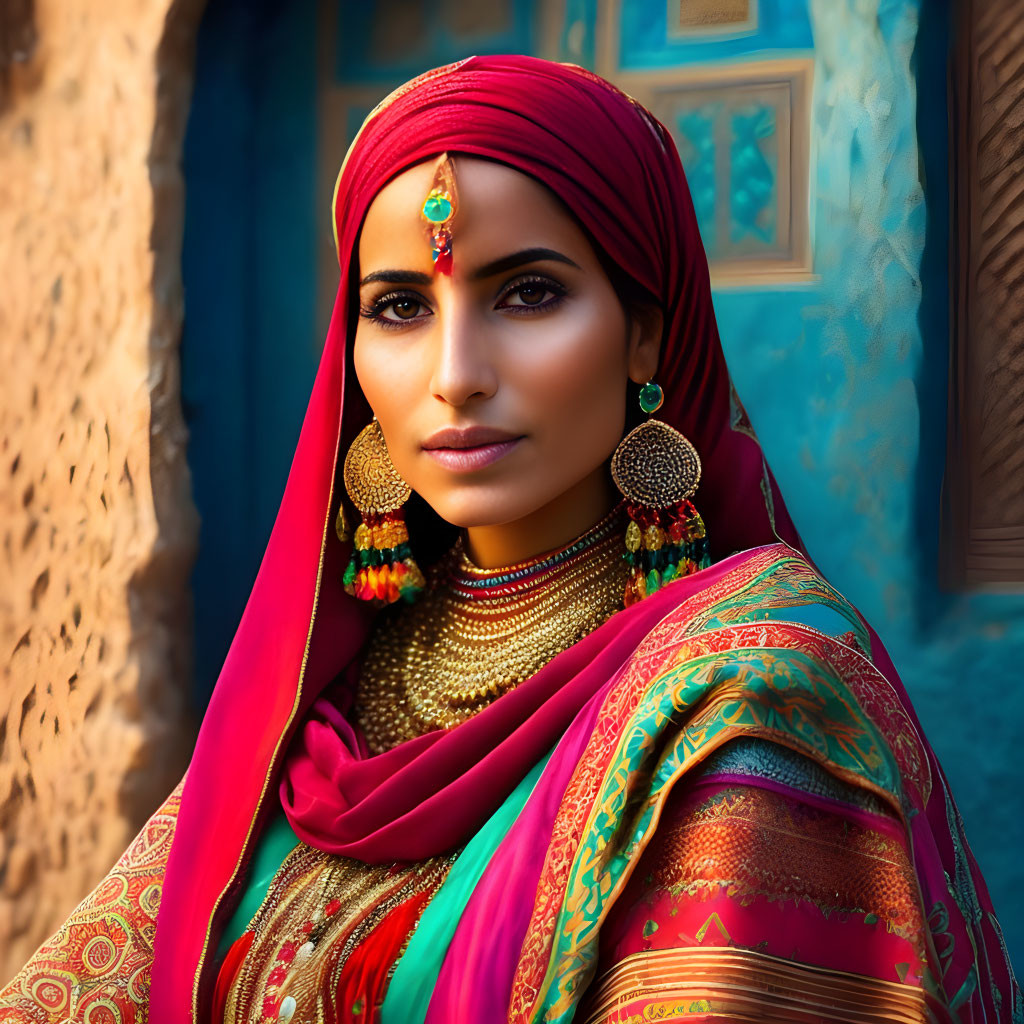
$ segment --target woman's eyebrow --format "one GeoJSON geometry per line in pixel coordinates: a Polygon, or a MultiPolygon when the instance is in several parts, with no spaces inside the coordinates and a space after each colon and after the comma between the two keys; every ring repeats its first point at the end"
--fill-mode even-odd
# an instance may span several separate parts
{"type": "MultiPolygon", "coordinates": [[[[533,247],[516,252],[485,264],[472,273],[470,280],[481,280],[525,264],[545,260],[560,262],[580,269],[577,263],[565,255],[553,249],[541,247],[533,247]]],[[[386,269],[369,273],[360,282],[360,287],[379,282],[395,284],[409,284],[428,285],[432,283],[432,276],[419,271],[392,269],[386,269]]]]}
{"type": "Polygon", "coordinates": [[[398,284],[413,284],[428,285],[432,283],[432,276],[419,271],[386,269],[370,273],[360,281],[360,288],[372,283],[383,282],[398,284]]]}
{"type": "Polygon", "coordinates": [[[580,269],[578,264],[565,255],[553,249],[540,247],[535,247],[522,250],[500,258],[484,265],[473,272],[471,276],[471,280],[480,280],[509,270],[528,263],[544,260],[560,262],[580,269]]]}

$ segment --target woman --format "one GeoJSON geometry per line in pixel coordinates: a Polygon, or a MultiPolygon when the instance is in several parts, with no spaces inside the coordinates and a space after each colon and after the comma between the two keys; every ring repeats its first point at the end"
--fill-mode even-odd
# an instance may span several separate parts
{"type": "Polygon", "coordinates": [[[208,712],[187,777],[110,875],[4,992],[0,1020],[303,1021],[984,1021],[1021,1019],[1021,1002],[994,917],[943,777],[877,636],[809,564],[729,380],[712,312],[707,269],[679,159],[665,128],[615,87],[579,68],[508,55],[470,59],[429,73],[399,89],[371,114],[345,160],[333,205],[341,278],[333,319],[275,530],[208,712]]]}

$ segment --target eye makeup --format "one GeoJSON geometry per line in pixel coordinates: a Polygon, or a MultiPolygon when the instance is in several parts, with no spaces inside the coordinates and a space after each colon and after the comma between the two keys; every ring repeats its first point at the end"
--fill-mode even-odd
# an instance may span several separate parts
{"type": "Polygon", "coordinates": [[[419,319],[424,319],[423,315],[415,315],[407,317],[397,316],[393,317],[384,315],[389,308],[406,304],[429,308],[423,297],[414,292],[402,291],[391,291],[368,303],[360,303],[360,317],[387,329],[400,328],[419,319]]]}
{"type": "Polygon", "coordinates": [[[496,307],[505,311],[510,311],[516,314],[548,311],[558,306],[568,293],[565,286],[547,276],[535,275],[526,275],[516,279],[503,288],[500,299],[496,307]],[[531,288],[546,293],[551,293],[552,298],[538,302],[523,302],[519,304],[509,304],[504,301],[520,292],[520,298],[525,298],[521,293],[531,288]]]}
{"type": "MultiPolygon", "coordinates": [[[[551,278],[543,275],[522,275],[507,283],[501,290],[495,309],[515,315],[530,315],[551,310],[558,306],[568,294],[568,288],[551,278]],[[552,297],[536,302],[527,302],[523,293],[532,288],[552,297]],[[507,301],[518,294],[523,301],[514,304],[507,301]]],[[[387,329],[400,328],[434,314],[430,310],[426,315],[419,311],[410,316],[387,315],[389,309],[396,313],[401,306],[431,310],[429,304],[423,296],[416,292],[405,290],[392,290],[375,299],[360,303],[360,317],[387,329]]]]}

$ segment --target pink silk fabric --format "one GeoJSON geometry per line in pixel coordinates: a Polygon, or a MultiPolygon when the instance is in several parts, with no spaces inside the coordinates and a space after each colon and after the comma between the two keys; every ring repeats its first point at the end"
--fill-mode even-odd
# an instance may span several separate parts
{"type": "Polygon", "coordinates": [[[497,160],[536,178],[555,193],[617,264],[663,302],[666,329],[658,378],[667,395],[658,417],[681,429],[696,445],[705,468],[696,501],[707,522],[713,558],[781,539],[797,547],[800,543],[758,444],[732,391],[713,313],[706,260],[679,157],[667,130],[632,99],[584,69],[523,56],[475,57],[428,73],[397,91],[371,114],[346,158],[333,206],[341,276],[336,303],[281,506],[253,589],[207,711],[186,780],[165,882],[156,938],[150,1017],[154,1024],[178,1024],[209,1006],[214,949],[262,823],[280,799],[298,835],[325,849],[374,861],[426,857],[464,841],[491,813],[670,607],[712,580],[716,567],[676,584],[618,615],[481,715],[450,733],[425,736],[375,758],[361,757],[340,714],[320,694],[358,658],[374,612],[343,593],[341,578],[348,552],[329,528],[340,501],[339,458],[370,414],[351,373],[348,346],[359,232],[371,200],[385,183],[406,168],[446,151],[497,160]]]}

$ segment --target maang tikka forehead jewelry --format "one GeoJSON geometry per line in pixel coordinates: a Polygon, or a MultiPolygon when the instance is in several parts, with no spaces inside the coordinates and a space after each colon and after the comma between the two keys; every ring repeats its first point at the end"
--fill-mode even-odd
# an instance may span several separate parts
{"type": "MultiPolygon", "coordinates": [[[[626,499],[629,519],[626,535],[627,559],[633,569],[626,587],[625,603],[628,607],[677,577],[688,575],[710,565],[703,520],[689,499],[697,489],[701,473],[700,459],[693,445],[682,433],[663,421],[651,418],[632,430],[620,443],[612,456],[611,469],[614,482],[626,499]]],[[[664,393],[658,384],[650,380],[640,389],[639,402],[642,410],[649,415],[657,411],[664,402],[664,393]]]]}
{"type": "Polygon", "coordinates": [[[452,240],[451,223],[457,211],[458,201],[453,160],[444,152],[437,163],[431,188],[421,207],[421,215],[426,224],[431,244],[433,262],[440,273],[450,276],[452,269],[452,240]]]}

